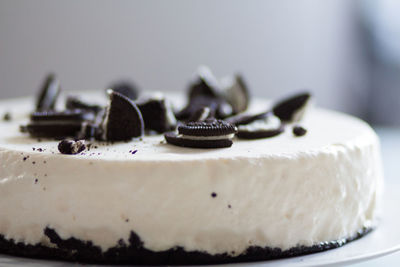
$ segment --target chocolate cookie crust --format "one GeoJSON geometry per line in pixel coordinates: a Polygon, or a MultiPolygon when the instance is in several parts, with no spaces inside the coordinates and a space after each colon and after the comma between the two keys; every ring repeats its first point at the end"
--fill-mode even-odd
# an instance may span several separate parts
{"type": "Polygon", "coordinates": [[[54,229],[48,227],[44,229],[44,233],[57,248],[46,247],[40,244],[32,245],[16,242],[12,239],[8,240],[2,235],[0,235],[0,253],[10,254],[10,255],[43,259],[60,260],[75,262],[93,263],[102,264],[126,264],[149,265],[188,265],[213,264],[247,262],[261,261],[299,256],[323,251],[340,247],[352,241],[359,239],[373,230],[372,228],[365,228],[361,229],[354,235],[350,237],[332,241],[323,242],[319,244],[307,247],[305,246],[297,246],[284,251],[278,248],[251,246],[243,253],[238,256],[232,256],[227,253],[212,255],[207,253],[196,251],[185,251],[183,247],[178,247],[164,251],[156,252],[147,249],[143,247],[143,243],[137,234],[132,231],[129,240],[129,245],[121,240],[117,246],[109,249],[103,253],[100,248],[96,246],[90,241],[83,241],[72,237],[68,239],[62,239],[54,229]]]}

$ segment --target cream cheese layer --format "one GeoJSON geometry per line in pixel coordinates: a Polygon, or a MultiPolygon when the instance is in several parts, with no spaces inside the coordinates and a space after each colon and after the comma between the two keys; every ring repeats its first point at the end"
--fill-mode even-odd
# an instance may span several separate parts
{"type": "MultiPolygon", "coordinates": [[[[10,110],[14,119],[10,122],[0,122],[0,235],[28,244],[49,243],[42,229],[52,227],[63,238],[74,237],[83,240],[90,240],[104,251],[117,245],[122,238],[127,244],[131,231],[135,232],[143,242],[145,248],[155,251],[163,251],[180,245],[188,251],[200,251],[214,254],[227,252],[235,256],[243,252],[250,246],[275,247],[286,249],[299,245],[309,246],[322,242],[353,236],[360,228],[375,226],[383,179],[379,143],[377,136],[367,124],[356,118],[336,112],[314,108],[307,113],[302,124],[308,131],[304,137],[294,137],[290,127],[282,134],[276,137],[257,140],[243,140],[235,139],[232,148],[216,149],[196,149],[177,147],[165,143],[162,135],[146,136],[141,140],[110,144],[93,142],[90,150],[78,155],[62,155],[57,151],[57,141],[33,139],[19,132],[19,125],[26,122],[32,99],[24,99],[0,101],[0,115],[10,110]]],[[[264,101],[256,101],[252,107],[260,110],[269,105],[264,101]]]]}

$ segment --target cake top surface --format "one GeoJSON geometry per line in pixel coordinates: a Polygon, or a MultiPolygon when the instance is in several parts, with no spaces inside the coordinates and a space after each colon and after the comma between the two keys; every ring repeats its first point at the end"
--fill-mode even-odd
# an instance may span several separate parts
{"type": "MultiPolygon", "coordinates": [[[[175,161],[240,158],[245,157],[251,158],[266,157],[292,157],[300,153],[311,153],[327,149],[340,149],[342,145],[347,145],[351,142],[359,144],[375,135],[372,129],[363,121],[354,117],[337,112],[313,107],[309,109],[301,123],[308,131],[305,136],[296,137],[291,130],[287,130],[282,134],[276,137],[253,140],[240,140],[236,138],[232,147],[220,149],[199,149],[178,147],[166,143],[163,135],[146,135],[139,139],[134,139],[128,142],[115,142],[111,143],[96,141],[90,141],[90,149],[76,155],[61,155],[57,148],[58,141],[33,138],[19,131],[19,126],[29,120],[29,114],[33,108],[33,97],[25,98],[0,100],[0,115],[3,116],[7,112],[11,114],[11,121],[0,121],[0,150],[7,150],[21,153],[25,156],[31,154],[40,154],[44,156],[63,157],[70,159],[116,161],[175,161]]],[[[270,107],[270,101],[254,98],[251,103],[249,110],[257,112],[270,107]]],[[[177,94],[166,94],[166,98],[170,100],[175,107],[181,107],[184,101],[184,97],[177,94]]],[[[102,103],[107,99],[100,93],[87,92],[83,94],[83,97],[102,103]]]]}

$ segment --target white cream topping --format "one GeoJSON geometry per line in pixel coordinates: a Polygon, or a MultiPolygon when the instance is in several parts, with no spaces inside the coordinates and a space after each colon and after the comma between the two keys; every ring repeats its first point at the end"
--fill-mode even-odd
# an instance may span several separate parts
{"type": "MultiPolygon", "coordinates": [[[[0,101],[0,113],[11,111],[14,121],[0,123],[0,234],[28,244],[35,244],[46,240],[42,230],[47,226],[54,228],[62,238],[72,237],[91,241],[104,250],[116,246],[121,237],[127,243],[131,230],[135,231],[144,243],[144,247],[158,252],[180,245],[189,251],[198,250],[213,254],[233,251],[235,255],[245,251],[249,245],[276,247],[287,249],[297,245],[309,245],[354,235],[360,228],[375,225],[383,179],[379,143],[376,135],[368,125],[360,120],[340,113],[319,109],[311,109],[301,124],[309,130],[304,137],[295,138],[289,130],[274,138],[247,141],[234,139],[232,148],[206,150],[176,147],[165,143],[162,135],[144,137],[142,141],[136,140],[109,145],[94,143],[91,150],[82,155],[62,155],[57,150],[57,142],[45,140],[39,142],[18,132],[19,126],[25,120],[32,99],[0,101]],[[210,196],[214,192],[218,195],[214,198],[210,196]],[[133,156],[131,150],[138,150],[133,156]]],[[[266,102],[256,101],[254,110],[265,110],[266,102]]]]}
{"type": "Polygon", "coordinates": [[[216,140],[231,139],[233,138],[235,134],[233,133],[231,134],[215,136],[195,136],[181,134],[177,136],[184,139],[193,140],[216,140]]]}

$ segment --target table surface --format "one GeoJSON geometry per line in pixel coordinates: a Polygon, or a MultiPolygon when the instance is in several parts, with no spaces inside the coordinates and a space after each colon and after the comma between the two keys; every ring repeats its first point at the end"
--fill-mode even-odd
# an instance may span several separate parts
{"type": "MultiPolygon", "coordinates": [[[[397,176],[400,171],[400,166],[398,163],[398,156],[400,149],[400,128],[390,128],[376,127],[376,130],[381,140],[382,152],[384,165],[385,177],[385,181],[386,187],[395,184],[397,185],[400,184],[400,180],[397,176]]],[[[353,267],[364,267],[387,266],[398,266],[400,263],[400,252],[394,254],[368,261],[357,264],[350,265],[353,267]]]]}

